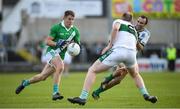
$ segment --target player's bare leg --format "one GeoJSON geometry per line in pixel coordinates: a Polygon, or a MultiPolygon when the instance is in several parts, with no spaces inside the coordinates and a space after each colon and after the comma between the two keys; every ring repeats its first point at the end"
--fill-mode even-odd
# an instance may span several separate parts
{"type": "Polygon", "coordinates": [[[95,81],[96,77],[96,73],[102,72],[108,70],[110,67],[102,63],[98,60],[88,69],[88,72],[85,79],[83,88],[80,96],[79,97],[69,98],[68,97],[68,101],[70,101],[72,103],[77,103],[81,105],[84,105],[86,102],[86,98],[87,100],[88,94],[89,92],[91,87],[95,81]]]}
{"type": "Polygon", "coordinates": [[[25,80],[23,80],[21,84],[16,90],[16,94],[18,94],[27,86],[31,84],[36,83],[40,81],[45,80],[49,75],[54,74],[52,73],[56,70],[55,69],[54,67],[49,65],[50,64],[46,64],[41,73],[36,75],[29,79],[25,80]]]}
{"type": "Polygon", "coordinates": [[[107,77],[105,77],[105,79],[101,84],[99,88],[94,91],[93,90],[92,97],[97,100],[98,99],[100,98],[100,93],[101,93],[111,88],[120,83],[127,74],[128,73],[125,67],[119,66],[118,66],[113,74],[112,74],[107,77]]]}
{"type": "Polygon", "coordinates": [[[18,94],[27,86],[31,84],[33,84],[44,80],[52,74],[54,73],[53,84],[54,82],[53,89],[53,97],[52,99],[54,100],[61,99],[64,97],[60,95],[59,90],[59,85],[61,73],[62,72],[64,68],[63,63],[60,57],[58,56],[57,56],[55,57],[51,60],[49,64],[46,64],[42,72],[41,73],[36,75],[29,79],[25,80],[23,80],[21,84],[16,90],[16,94],[18,94]]]}
{"type": "Polygon", "coordinates": [[[134,79],[135,82],[137,87],[139,88],[140,92],[143,96],[145,100],[150,101],[152,103],[156,103],[157,101],[157,97],[155,96],[150,96],[145,86],[143,79],[139,73],[138,69],[136,68],[138,67],[131,67],[133,68],[128,68],[128,71],[133,79],[134,79]]]}
{"type": "Polygon", "coordinates": [[[41,73],[36,75],[29,79],[29,84],[37,83],[38,82],[44,80],[46,80],[47,77],[49,77],[49,75],[53,74],[55,70],[55,68],[54,67],[49,65],[50,64],[46,64],[45,67],[41,73]]]}
{"type": "Polygon", "coordinates": [[[101,83],[101,84],[104,90],[105,89],[106,90],[120,83],[122,79],[126,76],[128,72],[127,72],[126,68],[120,68],[118,67],[116,71],[114,71],[116,72],[112,74],[113,79],[109,81],[108,82],[106,78],[105,81],[101,83]]]}
{"type": "Polygon", "coordinates": [[[101,83],[104,89],[108,89],[114,86],[115,85],[119,84],[121,81],[127,74],[128,73],[126,68],[125,67],[125,66],[120,64],[118,67],[117,65],[117,67],[114,73],[113,73],[109,76],[105,78],[105,80],[101,83]]]}
{"type": "Polygon", "coordinates": [[[69,74],[69,67],[70,65],[66,63],[64,63],[64,73],[63,71],[64,76],[68,76],[69,74]]]}
{"type": "Polygon", "coordinates": [[[55,71],[53,75],[53,95],[52,100],[63,99],[63,97],[59,92],[59,85],[62,73],[64,69],[64,65],[62,59],[59,57],[61,56],[58,56],[54,57],[51,61],[51,62],[55,67],[56,70],[55,71]]]}

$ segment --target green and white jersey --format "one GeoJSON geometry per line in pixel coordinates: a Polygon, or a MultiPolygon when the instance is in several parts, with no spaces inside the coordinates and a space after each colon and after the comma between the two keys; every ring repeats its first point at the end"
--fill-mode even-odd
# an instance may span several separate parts
{"type": "Polygon", "coordinates": [[[118,32],[115,40],[113,44],[113,48],[119,47],[123,47],[129,49],[136,50],[136,46],[138,37],[138,34],[134,26],[129,22],[119,19],[115,20],[113,23],[113,27],[115,24],[116,23],[120,23],[121,25],[119,29],[119,32],[118,32]]]}
{"type": "MultiPolygon", "coordinates": [[[[72,41],[76,42],[76,43],[80,44],[80,35],[79,31],[76,27],[72,25],[70,28],[66,28],[64,24],[64,21],[61,22],[61,23],[53,25],[50,30],[49,37],[51,37],[54,39],[52,40],[56,42],[60,39],[67,40],[68,38],[73,36],[72,41]]],[[[64,59],[65,51],[66,53],[67,48],[66,48],[60,52],[60,48],[56,47],[48,46],[46,53],[49,52],[53,51],[58,52],[62,59],[64,59]]]]}

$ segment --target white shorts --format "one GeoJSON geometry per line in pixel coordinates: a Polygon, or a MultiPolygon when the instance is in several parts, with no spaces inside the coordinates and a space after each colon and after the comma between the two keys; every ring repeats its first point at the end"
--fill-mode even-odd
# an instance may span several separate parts
{"type": "Polygon", "coordinates": [[[118,48],[113,48],[109,50],[98,59],[104,64],[112,67],[116,65],[119,65],[120,63],[124,63],[124,64],[127,68],[131,68],[132,67],[137,63],[136,60],[137,62],[136,57],[136,51],[134,50],[128,49],[121,47],[116,47],[118,48]]]}
{"type": "Polygon", "coordinates": [[[45,59],[43,61],[47,62],[48,64],[51,60],[52,59],[56,56],[59,56],[59,53],[57,51],[53,50],[51,50],[51,51],[46,53],[46,56],[45,54],[43,58],[45,59]]]}
{"type": "Polygon", "coordinates": [[[65,64],[71,64],[72,60],[72,56],[70,55],[66,52],[65,54],[64,61],[65,64]]]}
{"type": "Polygon", "coordinates": [[[46,54],[43,54],[41,57],[41,61],[42,63],[46,63],[50,58],[50,56],[46,56],[46,54]]]}

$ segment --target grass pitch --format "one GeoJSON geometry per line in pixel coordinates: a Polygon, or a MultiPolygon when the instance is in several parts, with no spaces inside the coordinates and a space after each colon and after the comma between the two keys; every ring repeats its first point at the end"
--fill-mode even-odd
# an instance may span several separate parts
{"type": "Polygon", "coordinates": [[[96,101],[91,97],[91,93],[93,89],[97,88],[105,76],[110,75],[107,73],[97,74],[96,82],[93,86],[91,91],[89,95],[88,101],[85,106],[80,106],[76,104],[72,104],[67,101],[67,98],[70,97],[79,96],[82,88],[85,76],[85,73],[72,73],[67,77],[63,76],[61,80],[60,89],[62,94],[65,98],[60,101],[51,101],[52,87],[53,83],[52,82],[52,78],[50,77],[45,81],[35,84],[31,85],[27,87],[18,95],[15,94],[16,87],[20,84],[22,79],[26,79],[36,74],[37,73],[6,73],[0,74],[0,108],[180,108],[180,73],[156,73],[142,73],[142,77],[144,78],[146,86],[150,94],[158,96],[159,101],[155,104],[145,101],[139,92],[130,76],[128,76],[123,80],[121,84],[116,86],[110,90],[107,91],[101,94],[101,98],[97,101],[96,101]]]}

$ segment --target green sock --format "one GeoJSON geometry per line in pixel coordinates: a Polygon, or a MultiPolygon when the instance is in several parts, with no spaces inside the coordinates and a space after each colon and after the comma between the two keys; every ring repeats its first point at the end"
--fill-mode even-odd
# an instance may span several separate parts
{"type": "Polygon", "coordinates": [[[58,84],[54,84],[53,87],[53,95],[59,92],[59,89],[58,84]]]}
{"type": "Polygon", "coordinates": [[[149,93],[148,93],[146,88],[144,86],[143,88],[139,88],[140,92],[143,96],[145,94],[149,95],[149,93]]]}
{"type": "Polygon", "coordinates": [[[107,77],[105,77],[105,81],[104,82],[106,81],[107,82],[111,81],[114,77],[113,78],[113,74],[111,74],[107,77]]]}
{"type": "Polygon", "coordinates": [[[106,90],[101,87],[103,86],[100,86],[96,91],[95,89],[95,93],[98,95],[102,92],[104,92],[106,90]]]}
{"type": "MultiPolygon", "coordinates": [[[[113,79],[113,77],[114,79],[113,74],[111,74],[107,77],[105,77],[105,80],[101,83],[103,84],[107,83],[113,79]]],[[[99,95],[100,93],[105,91],[106,89],[102,87],[102,84],[96,91],[95,89],[95,93],[99,95]]]]}
{"type": "Polygon", "coordinates": [[[30,84],[29,80],[24,80],[23,83],[24,88],[25,87],[29,85],[30,85],[30,84]]]}

